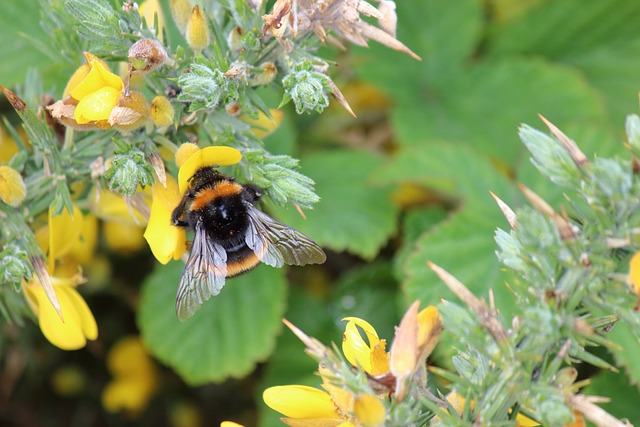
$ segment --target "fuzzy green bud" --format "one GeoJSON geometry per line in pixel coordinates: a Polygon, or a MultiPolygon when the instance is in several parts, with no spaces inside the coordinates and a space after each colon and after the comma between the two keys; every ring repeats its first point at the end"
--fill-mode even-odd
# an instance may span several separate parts
{"type": "Polygon", "coordinates": [[[532,393],[536,402],[535,405],[536,414],[538,414],[543,425],[554,426],[563,426],[573,421],[573,415],[571,409],[567,407],[562,390],[558,388],[546,386],[541,386],[533,388],[532,393]]]}
{"type": "Polygon", "coordinates": [[[281,106],[292,100],[298,114],[307,113],[314,111],[321,113],[329,104],[328,94],[330,93],[328,77],[324,74],[313,70],[312,64],[304,62],[296,65],[293,71],[284,77],[282,81],[285,91],[285,95],[281,103],[281,106]]]}
{"type": "Polygon", "coordinates": [[[122,141],[114,140],[119,148],[113,158],[112,162],[112,166],[104,175],[108,182],[110,191],[117,191],[121,194],[129,197],[135,194],[138,186],[144,186],[153,184],[154,180],[151,166],[147,163],[144,153],[131,144],[122,141]]]}
{"type": "Polygon", "coordinates": [[[532,162],[541,173],[557,184],[568,187],[575,187],[581,175],[581,172],[569,153],[558,141],[541,132],[526,125],[522,125],[519,130],[519,136],[520,138],[532,155],[532,162]]]}
{"type": "Polygon", "coordinates": [[[223,72],[210,66],[203,57],[198,57],[195,62],[191,64],[190,71],[182,74],[178,79],[178,83],[182,90],[177,100],[191,103],[190,111],[194,111],[205,109],[214,108],[221,104],[235,100],[238,96],[238,81],[225,77],[223,72]]]}
{"type": "Polygon", "coordinates": [[[16,287],[24,280],[28,280],[31,276],[31,267],[28,258],[27,252],[13,242],[6,245],[0,253],[0,276],[2,284],[10,284],[16,287]]]}

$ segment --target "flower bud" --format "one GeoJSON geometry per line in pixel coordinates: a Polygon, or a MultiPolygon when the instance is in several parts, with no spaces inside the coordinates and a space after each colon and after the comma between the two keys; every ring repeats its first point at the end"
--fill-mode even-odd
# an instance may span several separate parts
{"type": "Polygon", "coordinates": [[[172,104],[166,97],[162,96],[157,96],[151,101],[150,108],[150,117],[153,122],[156,126],[161,127],[168,126],[173,123],[174,117],[174,109],[172,104]]]}
{"type": "Polygon", "coordinates": [[[285,97],[281,105],[293,100],[297,114],[308,113],[314,110],[319,113],[323,111],[329,104],[328,93],[328,77],[324,74],[313,70],[312,66],[306,62],[295,66],[294,71],[288,74],[282,81],[285,92],[285,97]]]}
{"type": "Polygon", "coordinates": [[[178,149],[175,155],[175,160],[177,167],[181,167],[189,157],[201,149],[196,144],[192,143],[183,143],[178,149]]]}
{"type": "Polygon", "coordinates": [[[14,241],[6,245],[0,253],[0,277],[3,283],[18,285],[24,280],[28,280],[31,275],[31,270],[28,258],[27,252],[20,247],[14,241]]]}
{"type": "Polygon", "coordinates": [[[23,180],[19,172],[8,166],[0,166],[0,199],[5,203],[14,207],[18,206],[24,199],[26,195],[26,188],[23,180]]]}
{"type": "Polygon", "coordinates": [[[192,10],[192,11],[187,24],[185,37],[190,48],[195,52],[200,52],[208,46],[210,41],[210,33],[206,17],[204,13],[200,7],[196,5],[192,10]]]}
{"type": "Polygon", "coordinates": [[[266,62],[261,65],[262,72],[256,75],[252,75],[248,80],[249,86],[256,86],[267,85],[273,81],[277,73],[277,68],[273,62],[266,62]]]}
{"type": "Polygon", "coordinates": [[[238,52],[243,46],[242,39],[245,33],[241,26],[235,26],[230,32],[227,40],[229,47],[232,52],[238,52]]]}
{"type": "Polygon", "coordinates": [[[168,57],[164,48],[160,42],[156,40],[148,38],[143,38],[134,43],[129,49],[128,56],[132,74],[145,74],[162,65],[167,61],[168,57]]]}
{"type": "Polygon", "coordinates": [[[191,15],[191,8],[189,4],[189,0],[169,0],[170,10],[177,27],[183,35],[185,34],[190,15],[191,15]]]}

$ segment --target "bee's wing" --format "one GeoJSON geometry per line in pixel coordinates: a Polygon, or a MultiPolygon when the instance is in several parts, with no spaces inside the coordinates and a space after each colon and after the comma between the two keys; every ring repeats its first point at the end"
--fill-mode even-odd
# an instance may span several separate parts
{"type": "Polygon", "coordinates": [[[252,249],[258,258],[266,264],[275,267],[280,267],[284,264],[295,265],[318,264],[323,263],[326,259],[326,254],[314,241],[304,234],[277,221],[255,207],[251,204],[247,204],[247,212],[249,219],[249,225],[245,239],[247,246],[252,249]]]}
{"type": "Polygon", "coordinates": [[[192,316],[204,302],[213,295],[217,295],[224,285],[227,272],[227,254],[223,247],[209,239],[202,225],[196,225],[192,248],[177,292],[176,311],[179,319],[184,321],[192,316]]]}

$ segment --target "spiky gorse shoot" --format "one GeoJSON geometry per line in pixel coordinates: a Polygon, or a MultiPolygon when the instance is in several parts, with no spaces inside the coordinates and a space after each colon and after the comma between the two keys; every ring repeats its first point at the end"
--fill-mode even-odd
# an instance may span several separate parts
{"type": "Polygon", "coordinates": [[[532,154],[532,162],[548,179],[565,188],[564,201],[559,209],[522,184],[521,189],[531,206],[514,210],[494,195],[510,226],[508,230],[496,230],[497,258],[513,273],[509,285],[513,291],[518,308],[514,319],[504,319],[497,308],[477,298],[452,275],[435,265],[430,266],[468,308],[447,301],[440,305],[445,330],[457,338],[459,354],[452,359],[457,372],[454,376],[439,369],[432,370],[451,380],[453,392],[448,399],[461,415],[434,408],[442,425],[465,425],[470,422],[482,425],[491,421],[510,421],[515,408],[544,425],[584,425],[584,418],[600,426],[621,426],[625,424],[596,405],[602,399],[579,394],[587,382],[576,382],[575,364],[586,363],[605,369],[616,369],[591,350],[601,346],[614,353],[620,350],[606,336],[614,327],[625,328],[636,339],[640,339],[640,317],[637,310],[639,274],[638,244],[640,187],[636,157],[639,151],[637,126],[640,121],[635,114],[627,119],[629,157],[623,159],[587,158],[575,142],[543,118],[553,137],[523,124],[519,136],[532,154]]]}
{"type": "MultiPolygon", "coordinates": [[[[98,336],[92,314],[75,289],[84,281],[81,268],[91,262],[92,248],[84,248],[87,256],[68,261],[74,245],[84,245],[83,217],[92,225],[97,217],[109,224],[125,224],[132,239],[120,249],[137,247],[144,234],[161,263],[177,258],[184,252],[184,236],[176,236],[167,244],[164,219],[178,193],[176,179],[180,168],[172,156],[184,142],[195,143],[195,152],[211,145],[234,150],[234,161],[207,158],[207,165],[234,165],[233,175],[262,187],[267,197],[277,204],[293,204],[298,208],[311,208],[318,200],[313,181],[298,171],[298,160],[286,155],[273,155],[266,150],[261,140],[278,126],[283,113],[269,109],[258,89],[270,86],[281,93],[283,104],[292,100],[297,112],[321,112],[329,103],[330,94],[352,114],[350,107],[329,75],[329,63],[315,52],[324,41],[343,47],[348,42],[364,45],[369,38],[416,57],[411,51],[394,38],[395,13],[386,1],[379,9],[363,1],[335,1],[322,7],[314,2],[277,2],[270,12],[262,1],[213,2],[210,6],[194,5],[188,0],[169,1],[171,16],[185,40],[171,41],[161,14],[143,16],[142,9],[161,11],[156,0],[147,0],[141,7],[133,1],[89,0],[55,0],[41,3],[44,29],[51,36],[49,50],[67,55],[69,79],[64,90],[43,106],[2,86],[2,90],[22,120],[26,138],[6,122],[15,146],[0,163],[0,250],[4,257],[0,263],[0,309],[7,318],[18,320],[31,308],[48,340],[62,348],[78,348],[98,336]],[[378,20],[380,28],[361,19],[360,14],[378,20]],[[23,291],[24,297],[15,298],[16,291],[23,291]]],[[[26,86],[33,92],[41,83],[32,74],[26,86]]]]}

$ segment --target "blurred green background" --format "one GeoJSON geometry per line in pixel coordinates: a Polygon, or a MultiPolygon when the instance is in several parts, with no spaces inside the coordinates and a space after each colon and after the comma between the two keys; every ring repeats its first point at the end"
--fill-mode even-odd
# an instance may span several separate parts
{"type": "MultiPolygon", "coordinates": [[[[491,190],[514,208],[523,203],[515,183],[522,182],[555,204],[563,197],[557,188],[537,174],[516,134],[521,122],[544,128],[537,115],[542,114],[577,142],[588,155],[611,156],[622,151],[625,114],[637,113],[640,77],[640,3],[635,0],[523,0],[398,1],[398,38],[424,59],[420,62],[372,42],[369,48],[352,47],[346,53],[327,48],[322,53],[338,62],[331,74],[358,116],[355,120],[334,104],[324,114],[297,116],[289,105],[280,128],[264,142],[268,150],[301,158],[301,172],[313,178],[322,201],[302,219],[295,209],[269,206],[273,216],[311,236],[328,250],[325,266],[276,270],[263,266],[230,282],[220,296],[206,304],[191,323],[177,324],[172,306],[183,265],[178,262],[159,267],[146,247],[133,245],[126,251],[100,237],[98,262],[86,268],[90,283],[81,289],[98,322],[100,337],[81,351],[64,352],[47,343],[35,324],[2,326],[0,385],[0,424],[19,426],[217,426],[222,419],[263,426],[278,425],[278,414],[265,408],[259,396],[265,387],[278,384],[319,384],[314,362],[303,354],[303,345],[279,324],[281,316],[326,343],[341,341],[342,316],[359,316],[369,321],[388,342],[406,304],[418,298],[426,305],[452,296],[424,264],[429,259],[451,272],[483,298],[492,288],[500,311],[507,317],[517,309],[504,283],[507,278],[495,258],[494,230],[507,224],[489,194],[491,190]],[[154,359],[139,358],[151,365],[152,391],[136,413],[110,413],[102,407],[101,393],[114,376],[106,364],[112,349],[123,337],[141,335],[154,359]]],[[[0,18],[0,84],[10,87],[22,84],[31,68],[43,75],[43,90],[58,99],[81,54],[46,50],[48,34],[41,30],[37,0],[4,3],[0,18]]],[[[593,378],[587,393],[609,396],[613,402],[603,406],[616,415],[640,424],[637,382],[640,378],[640,348],[618,327],[610,336],[625,349],[604,357],[617,363],[626,376],[583,368],[580,375],[593,378]]],[[[451,337],[443,336],[434,361],[448,367],[451,337]]]]}

